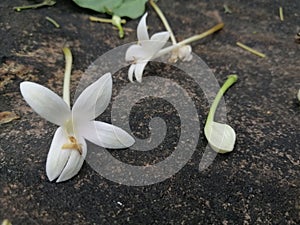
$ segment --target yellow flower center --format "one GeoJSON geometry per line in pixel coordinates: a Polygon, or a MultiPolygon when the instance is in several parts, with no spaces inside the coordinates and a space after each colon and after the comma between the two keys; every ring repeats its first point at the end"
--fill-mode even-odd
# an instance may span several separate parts
{"type": "Polygon", "coordinates": [[[68,138],[70,142],[68,143],[63,144],[61,148],[64,149],[68,149],[77,150],[81,156],[82,154],[82,144],[78,143],[76,138],[73,136],[69,136],[68,138]]]}
{"type": "Polygon", "coordinates": [[[64,128],[67,134],[69,142],[62,145],[61,149],[68,149],[77,150],[81,156],[82,154],[82,144],[78,143],[77,139],[75,137],[75,132],[72,119],[70,119],[66,121],[64,125],[64,128]]]}

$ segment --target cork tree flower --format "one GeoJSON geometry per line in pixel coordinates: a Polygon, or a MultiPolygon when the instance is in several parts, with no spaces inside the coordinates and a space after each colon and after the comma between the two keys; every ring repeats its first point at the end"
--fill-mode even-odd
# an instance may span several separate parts
{"type": "Polygon", "coordinates": [[[192,52],[192,48],[190,43],[197,41],[210,35],[220,30],[224,27],[224,23],[221,22],[203,33],[192,36],[179,42],[177,42],[173,32],[166,18],[154,0],[148,1],[157,13],[162,21],[167,31],[165,32],[161,32],[154,34],[149,40],[149,35],[147,30],[146,21],[147,13],[142,17],[138,25],[137,30],[138,43],[131,46],[127,49],[125,56],[125,60],[131,63],[128,72],[128,77],[131,82],[133,82],[133,75],[139,83],[141,82],[144,69],[147,64],[150,60],[153,60],[169,53],[172,53],[168,62],[175,63],[179,60],[184,61],[191,61],[193,57],[192,52]],[[172,44],[173,45],[163,48],[169,38],[171,38],[172,44]]]}
{"type": "Polygon", "coordinates": [[[214,115],[218,105],[222,97],[228,88],[236,82],[238,78],[237,75],[230,75],[217,94],[213,103],[210,109],[206,122],[204,129],[204,132],[209,144],[213,150],[219,153],[224,153],[231,152],[233,149],[235,144],[236,138],[236,134],[233,128],[229,125],[217,122],[214,121],[214,115]]]}
{"type": "Polygon", "coordinates": [[[64,88],[64,97],[63,99],[49,89],[39,84],[27,81],[20,83],[20,90],[26,102],[30,105],[33,110],[46,120],[59,126],[54,135],[47,158],[46,167],[46,172],[50,182],[57,178],[56,182],[60,182],[68,180],[77,174],[82,166],[87,153],[87,145],[85,139],[99,146],[116,149],[121,148],[126,148],[130,146],[134,143],[134,139],[125,131],[113,125],[93,120],[100,115],[107,107],[110,101],[112,90],[112,81],[111,74],[107,73],[89,86],[82,92],[73,105],[72,109],[70,108],[69,97],[65,95],[65,85],[64,88]]]}
{"type": "Polygon", "coordinates": [[[147,13],[141,18],[137,28],[137,33],[138,43],[131,46],[127,49],[125,57],[126,61],[131,63],[128,72],[128,77],[131,82],[133,82],[133,74],[137,81],[141,83],[144,69],[148,62],[155,57],[155,56],[163,47],[166,43],[169,38],[169,32],[160,32],[156,33],[149,38],[149,35],[147,29],[146,21],[147,13]]]}

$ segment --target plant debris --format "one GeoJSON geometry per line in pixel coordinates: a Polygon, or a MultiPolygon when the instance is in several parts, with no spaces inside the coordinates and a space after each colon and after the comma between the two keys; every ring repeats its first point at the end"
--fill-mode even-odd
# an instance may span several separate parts
{"type": "Polygon", "coordinates": [[[283,10],[284,9],[280,6],[279,8],[279,12],[280,20],[283,21],[284,21],[283,10]]]}
{"type": "Polygon", "coordinates": [[[57,28],[60,28],[60,25],[53,19],[47,16],[44,18],[51,23],[57,28]]]}
{"type": "Polygon", "coordinates": [[[4,219],[1,224],[2,225],[12,225],[12,224],[8,219],[4,219]]]}
{"type": "Polygon", "coordinates": [[[17,119],[21,118],[13,112],[5,111],[1,112],[0,113],[0,124],[3,124],[8,123],[16,119],[17,119]]]}
{"type": "Polygon", "coordinates": [[[225,4],[223,5],[224,11],[224,13],[227,14],[231,14],[232,13],[232,9],[231,11],[230,8],[225,4]]]}
{"type": "Polygon", "coordinates": [[[14,7],[12,8],[15,10],[19,12],[19,11],[27,9],[34,9],[46,6],[52,6],[56,4],[56,1],[52,0],[44,0],[43,2],[31,5],[20,6],[14,7]]]}
{"type": "Polygon", "coordinates": [[[240,47],[249,52],[263,58],[267,56],[266,55],[260,52],[258,52],[258,51],[251,48],[239,42],[235,43],[240,47]]]}

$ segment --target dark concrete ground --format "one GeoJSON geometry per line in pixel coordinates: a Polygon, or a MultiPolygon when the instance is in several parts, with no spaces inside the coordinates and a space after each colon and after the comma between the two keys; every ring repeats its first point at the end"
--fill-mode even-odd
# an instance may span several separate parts
{"type": "MultiPolygon", "coordinates": [[[[300,106],[296,98],[296,94],[300,87],[300,45],[294,41],[294,37],[300,30],[300,1],[239,0],[239,1],[227,0],[226,4],[231,8],[233,14],[224,14],[223,1],[214,0],[210,1],[159,1],[179,40],[204,31],[216,24],[218,14],[226,25],[221,32],[192,44],[194,52],[202,58],[214,72],[219,82],[223,82],[228,74],[238,73],[240,80],[226,95],[228,122],[237,131],[237,142],[233,153],[218,156],[207,170],[199,172],[198,167],[203,148],[207,144],[202,131],[195,154],[185,167],[168,180],[150,186],[136,187],[117,184],[99,175],[86,162],[78,175],[69,181],[58,184],[49,182],[45,173],[45,163],[48,150],[56,127],[33,113],[21,96],[19,90],[19,83],[25,80],[38,82],[61,94],[64,69],[64,60],[61,48],[67,42],[73,53],[74,59],[72,91],[74,89],[85,69],[102,54],[113,48],[136,40],[135,30],[138,20],[128,21],[125,39],[119,39],[116,31],[109,25],[88,22],[88,15],[98,15],[90,11],[79,8],[70,1],[59,1],[54,7],[14,12],[11,7],[34,2],[18,0],[12,1],[4,0],[0,1],[0,76],[0,111],[15,111],[21,118],[0,126],[0,221],[7,218],[14,224],[287,224],[300,224],[300,163],[299,142],[300,106]],[[266,54],[266,58],[262,59],[243,50],[235,45],[236,41],[240,41],[266,54]],[[45,15],[54,18],[61,25],[61,29],[54,28],[52,24],[45,20],[45,15]],[[283,8],[285,19],[282,23],[278,16],[278,8],[281,4],[283,8]]],[[[196,90],[182,80],[180,84],[190,92],[198,109],[202,127],[209,108],[207,103],[196,90]]],[[[153,10],[147,5],[150,14],[148,20],[150,32],[164,29],[153,10]]],[[[146,101],[145,107],[137,106],[133,112],[139,120],[151,109],[146,101]]],[[[122,79],[114,77],[114,89],[119,90],[127,81],[125,71],[122,79]]],[[[167,104],[157,101],[154,111],[171,110],[167,104]]],[[[114,157],[135,157],[119,152],[113,151],[114,157]]],[[[102,115],[101,120],[110,121],[109,109],[102,115]]],[[[166,147],[160,151],[174,148],[171,141],[166,141],[166,147]]],[[[147,69],[148,73],[160,66],[150,65],[147,69]]],[[[178,130],[170,130],[177,135],[178,130]]],[[[166,73],[171,78],[172,74],[166,73]]]]}

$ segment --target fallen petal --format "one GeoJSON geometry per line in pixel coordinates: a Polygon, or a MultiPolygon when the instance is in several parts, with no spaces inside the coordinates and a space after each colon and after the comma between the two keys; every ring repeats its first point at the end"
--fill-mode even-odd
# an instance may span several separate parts
{"type": "Polygon", "coordinates": [[[21,118],[13,112],[5,111],[4,112],[0,112],[0,124],[8,123],[16,119],[17,119],[21,118]]]}

